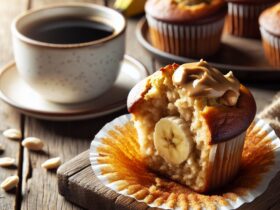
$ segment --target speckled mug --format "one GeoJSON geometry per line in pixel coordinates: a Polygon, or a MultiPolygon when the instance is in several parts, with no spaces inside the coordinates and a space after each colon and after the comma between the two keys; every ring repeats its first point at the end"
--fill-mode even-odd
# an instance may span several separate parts
{"type": "Polygon", "coordinates": [[[119,72],[121,62],[123,58],[125,50],[125,39],[126,19],[119,13],[111,9],[98,5],[86,3],[70,3],[72,4],[55,5],[29,11],[14,20],[11,27],[12,29],[14,55],[19,74],[27,83],[27,84],[44,98],[51,101],[61,103],[76,103],[89,100],[97,97],[108,90],[114,83],[119,72]],[[101,39],[89,42],[74,44],[54,44],[37,41],[30,38],[22,34],[23,29],[36,20],[51,18],[60,16],[63,17],[67,16],[86,17],[106,24],[112,27],[114,30],[113,34],[101,39]]]}

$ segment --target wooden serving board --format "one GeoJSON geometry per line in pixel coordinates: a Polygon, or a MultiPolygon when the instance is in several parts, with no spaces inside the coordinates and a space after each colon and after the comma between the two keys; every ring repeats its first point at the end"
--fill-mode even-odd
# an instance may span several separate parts
{"type": "MultiPolygon", "coordinates": [[[[89,151],[85,151],[60,167],[57,172],[58,176],[58,181],[59,193],[62,195],[68,200],[86,209],[99,210],[112,210],[110,209],[119,210],[155,210],[158,208],[149,208],[145,203],[140,203],[133,199],[122,195],[120,195],[106,187],[101,183],[92,171],[89,159],[89,151]]],[[[268,188],[264,193],[252,202],[244,205],[239,208],[241,210],[280,210],[280,173],[278,173],[276,177],[273,179],[268,188]]]]}

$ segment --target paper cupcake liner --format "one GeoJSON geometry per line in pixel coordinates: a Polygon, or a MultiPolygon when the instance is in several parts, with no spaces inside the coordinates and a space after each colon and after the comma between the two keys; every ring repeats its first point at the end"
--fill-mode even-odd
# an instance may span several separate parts
{"type": "Polygon", "coordinates": [[[221,40],[221,36],[224,23],[224,16],[219,19],[208,23],[202,24],[191,25],[185,24],[177,24],[165,22],[157,20],[150,16],[146,15],[149,27],[151,41],[154,46],[159,49],[166,52],[177,55],[181,56],[192,57],[196,57],[200,58],[214,54],[218,49],[220,45],[221,40]]]}
{"type": "Polygon", "coordinates": [[[207,177],[209,178],[208,189],[212,190],[221,186],[230,181],[237,173],[239,169],[241,161],[240,161],[242,154],[244,144],[245,136],[245,132],[236,137],[225,142],[214,145],[212,147],[210,154],[210,172],[208,176],[207,177]]]}
{"type": "Polygon", "coordinates": [[[158,207],[164,209],[190,209],[201,208],[207,209],[214,208],[223,210],[230,209],[235,209],[239,207],[244,203],[252,201],[266,190],[269,184],[272,179],[280,169],[280,140],[272,129],[269,124],[262,120],[256,120],[247,131],[241,162],[241,167],[235,179],[219,192],[206,195],[200,194],[193,191],[186,187],[161,177],[147,169],[147,167],[140,154],[140,147],[138,143],[136,130],[130,120],[130,115],[123,115],[104,126],[96,136],[91,145],[90,152],[90,159],[93,171],[97,177],[104,185],[120,194],[131,197],[152,207],[158,207]]]}
{"type": "Polygon", "coordinates": [[[250,4],[244,4],[229,2],[228,4],[228,8],[227,27],[226,27],[228,32],[233,35],[238,36],[252,38],[256,38],[260,37],[259,25],[258,24],[258,19],[262,11],[274,4],[270,3],[258,4],[254,3],[250,4]]]}
{"type": "Polygon", "coordinates": [[[262,38],[263,47],[264,49],[265,55],[268,61],[271,65],[275,67],[279,67],[280,65],[280,38],[271,34],[272,33],[267,32],[264,28],[260,27],[261,34],[262,38]]]}

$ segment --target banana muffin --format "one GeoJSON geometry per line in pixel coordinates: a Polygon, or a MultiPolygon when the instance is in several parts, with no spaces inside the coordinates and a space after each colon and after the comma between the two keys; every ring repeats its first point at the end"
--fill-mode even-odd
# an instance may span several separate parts
{"type": "Polygon", "coordinates": [[[224,185],[234,178],[239,168],[246,130],[254,119],[256,108],[255,100],[249,90],[239,83],[231,72],[224,75],[204,61],[179,65],[175,64],[164,67],[136,85],[129,94],[127,103],[129,112],[132,113],[132,119],[137,130],[141,153],[145,161],[151,170],[155,171],[175,181],[188,186],[198,192],[208,192],[224,185]]]}
{"type": "Polygon", "coordinates": [[[212,55],[218,51],[221,41],[221,36],[224,24],[224,20],[226,15],[226,5],[224,0],[148,0],[145,6],[146,16],[148,23],[151,40],[153,46],[163,51],[180,56],[199,58],[212,55]]]}

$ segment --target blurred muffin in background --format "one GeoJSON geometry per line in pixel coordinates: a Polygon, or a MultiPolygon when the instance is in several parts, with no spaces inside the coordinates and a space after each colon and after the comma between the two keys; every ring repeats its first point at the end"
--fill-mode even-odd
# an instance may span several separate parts
{"type": "Polygon", "coordinates": [[[145,6],[146,15],[149,27],[152,45],[161,50],[176,55],[197,58],[213,55],[219,49],[226,11],[226,5],[224,0],[148,0],[145,6]]]}
{"type": "Polygon", "coordinates": [[[278,3],[278,4],[265,10],[261,15],[259,19],[260,29],[261,32],[264,51],[267,59],[270,64],[275,67],[280,67],[280,3],[278,3]]]}
{"type": "Polygon", "coordinates": [[[227,31],[231,34],[237,36],[249,38],[259,38],[260,34],[258,22],[259,15],[260,15],[262,11],[269,7],[278,2],[277,0],[226,0],[228,3],[228,14],[226,26],[227,31]]]}

